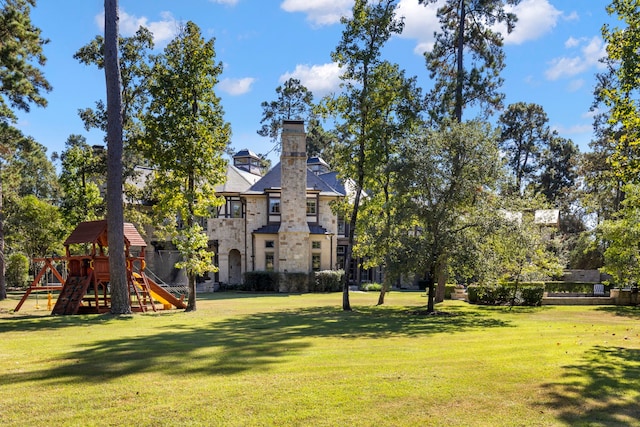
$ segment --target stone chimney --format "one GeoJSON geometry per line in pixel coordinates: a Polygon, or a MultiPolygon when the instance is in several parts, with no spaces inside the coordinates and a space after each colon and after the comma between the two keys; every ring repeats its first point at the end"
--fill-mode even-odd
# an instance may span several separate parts
{"type": "Polygon", "coordinates": [[[310,271],[309,244],[309,230],[306,214],[307,162],[306,149],[306,137],[303,121],[291,120],[285,120],[283,123],[281,149],[281,192],[280,209],[281,221],[279,231],[279,271],[284,272],[306,272],[310,271]]]}

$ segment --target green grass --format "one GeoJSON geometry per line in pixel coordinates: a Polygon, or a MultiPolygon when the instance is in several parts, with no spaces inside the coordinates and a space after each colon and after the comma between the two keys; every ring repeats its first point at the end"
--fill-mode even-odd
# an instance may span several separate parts
{"type": "Polygon", "coordinates": [[[454,300],[437,306],[446,315],[426,316],[415,313],[427,302],[422,293],[390,293],[386,306],[376,308],[377,293],[351,293],[354,312],[341,312],[341,294],[259,295],[225,293],[200,295],[197,312],[174,311],[117,318],[107,315],[49,316],[43,297],[38,311],[32,298],[19,313],[11,313],[18,296],[0,303],[0,358],[3,368],[0,378],[0,425],[75,426],[163,425],[242,426],[569,426],[640,426],[640,310],[636,308],[606,307],[571,307],[513,308],[472,306],[454,300]]]}

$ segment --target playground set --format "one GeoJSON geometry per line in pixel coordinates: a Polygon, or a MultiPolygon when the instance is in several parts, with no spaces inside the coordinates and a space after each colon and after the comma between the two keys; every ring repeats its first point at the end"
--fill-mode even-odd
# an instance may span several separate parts
{"type": "MultiPolygon", "coordinates": [[[[40,262],[44,264],[14,310],[17,313],[32,292],[48,291],[48,309],[53,306],[51,315],[63,315],[93,313],[104,313],[110,311],[110,287],[109,260],[107,248],[107,220],[81,222],[64,243],[66,255],[62,257],[35,258],[33,262],[40,262]],[[82,255],[71,255],[70,245],[83,245],[86,253],[82,255]],[[51,304],[53,291],[59,291],[55,305],[51,304]],[[43,286],[42,282],[45,277],[55,277],[59,283],[48,280],[43,286]],[[58,271],[58,265],[66,266],[66,273],[58,271]]],[[[185,308],[184,295],[178,298],[151,279],[145,274],[146,262],[144,258],[146,243],[132,224],[124,223],[126,274],[131,311],[138,312],[156,311],[160,309],[185,308]],[[134,247],[139,248],[136,256],[131,252],[134,247]]]]}

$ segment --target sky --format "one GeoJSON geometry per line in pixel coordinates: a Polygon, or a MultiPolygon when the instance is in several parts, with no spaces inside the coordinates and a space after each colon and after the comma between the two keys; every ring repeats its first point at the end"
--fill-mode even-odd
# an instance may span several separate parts
{"type": "MultiPolygon", "coordinates": [[[[261,102],[276,100],[275,89],[290,77],[295,77],[313,92],[315,101],[326,95],[339,91],[340,70],[331,60],[331,53],[340,41],[343,28],[339,17],[349,16],[354,0],[120,0],[120,31],[123,36],[132,36],[141,24],[153,31],[156,47],[154,53],[159,53],[175,35],[181,24],[191,20],[200,27],[204,38],[215,38],[216,61],[223,63],[223,72],[215,89],[232,129],[231,146],[237,150],[248,148],[257,153],[268,153],[274,144],[257,133],[262,115],[261,102]]],[[[610,0],[522,0],[514,10],[519,19],[514,32],[505,36],[506,66],[502,73],[504,80],[505,105],[517,102],[536,103],[543,107],[549,118],[549,125],[562,137],[571,139],[585,152],[593,135],[591,106],[596,73],[603,70],[598,60],[606,54],[600,30],[604,23],[617,23],[604,11],[610,0]]],[[[89,144],[105,144],[102,131],[86,131],[76,111],[92,106],[106,95],[104,72],[94,67],[83,65],[73,58],[74,52],[104,31],[103,1],[74,0],[54,1],[40,0],[32,11],[32,21],[50,41],[43,49],[48,60],[42,70],[54,89],[47,95],[47,108],[33,107],[29,113],[19,113],[18,128],[47,147],[48,153],[61,152],[68,137],[73,134],[85,135],[89,144]]],[[[392,38],[384,49],[384,59],[397,63],[410,76],[417,76],[418,85],[426,92],[431,85],[423,54],[433,44],[433,32],[439,29],[434,5],[427,7],[418,4],[418,0],[399,0],[398,15],[404,17],[405,27],[403,33],[392,38]]]]}

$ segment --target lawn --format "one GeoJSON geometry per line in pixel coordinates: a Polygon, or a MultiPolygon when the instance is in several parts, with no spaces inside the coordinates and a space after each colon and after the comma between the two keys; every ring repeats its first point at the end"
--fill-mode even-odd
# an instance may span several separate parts
{"type": "Polygon", "coordinates": [[[223,293],[199,295],[197,312],[169,311],[116,318],[108,315],[49,316],[42,296],[37,311],[31,298],[19,313],[10,312],[20,296],[0,302],[0,359],[5,367],[0,378],[0,425],[54,426],[406,426],[613,426],[640,426],[640,308],[612,307],[550,307],[528,308],[482,307],[451,300],[437,306],[438,317],[419,314],[427,299],[419,292],[392,292],[387,298],[387,306],[376,307],[377,293],[351,293],[352,312],[341,312],[341,294],[267,295],[223,293]]]}

